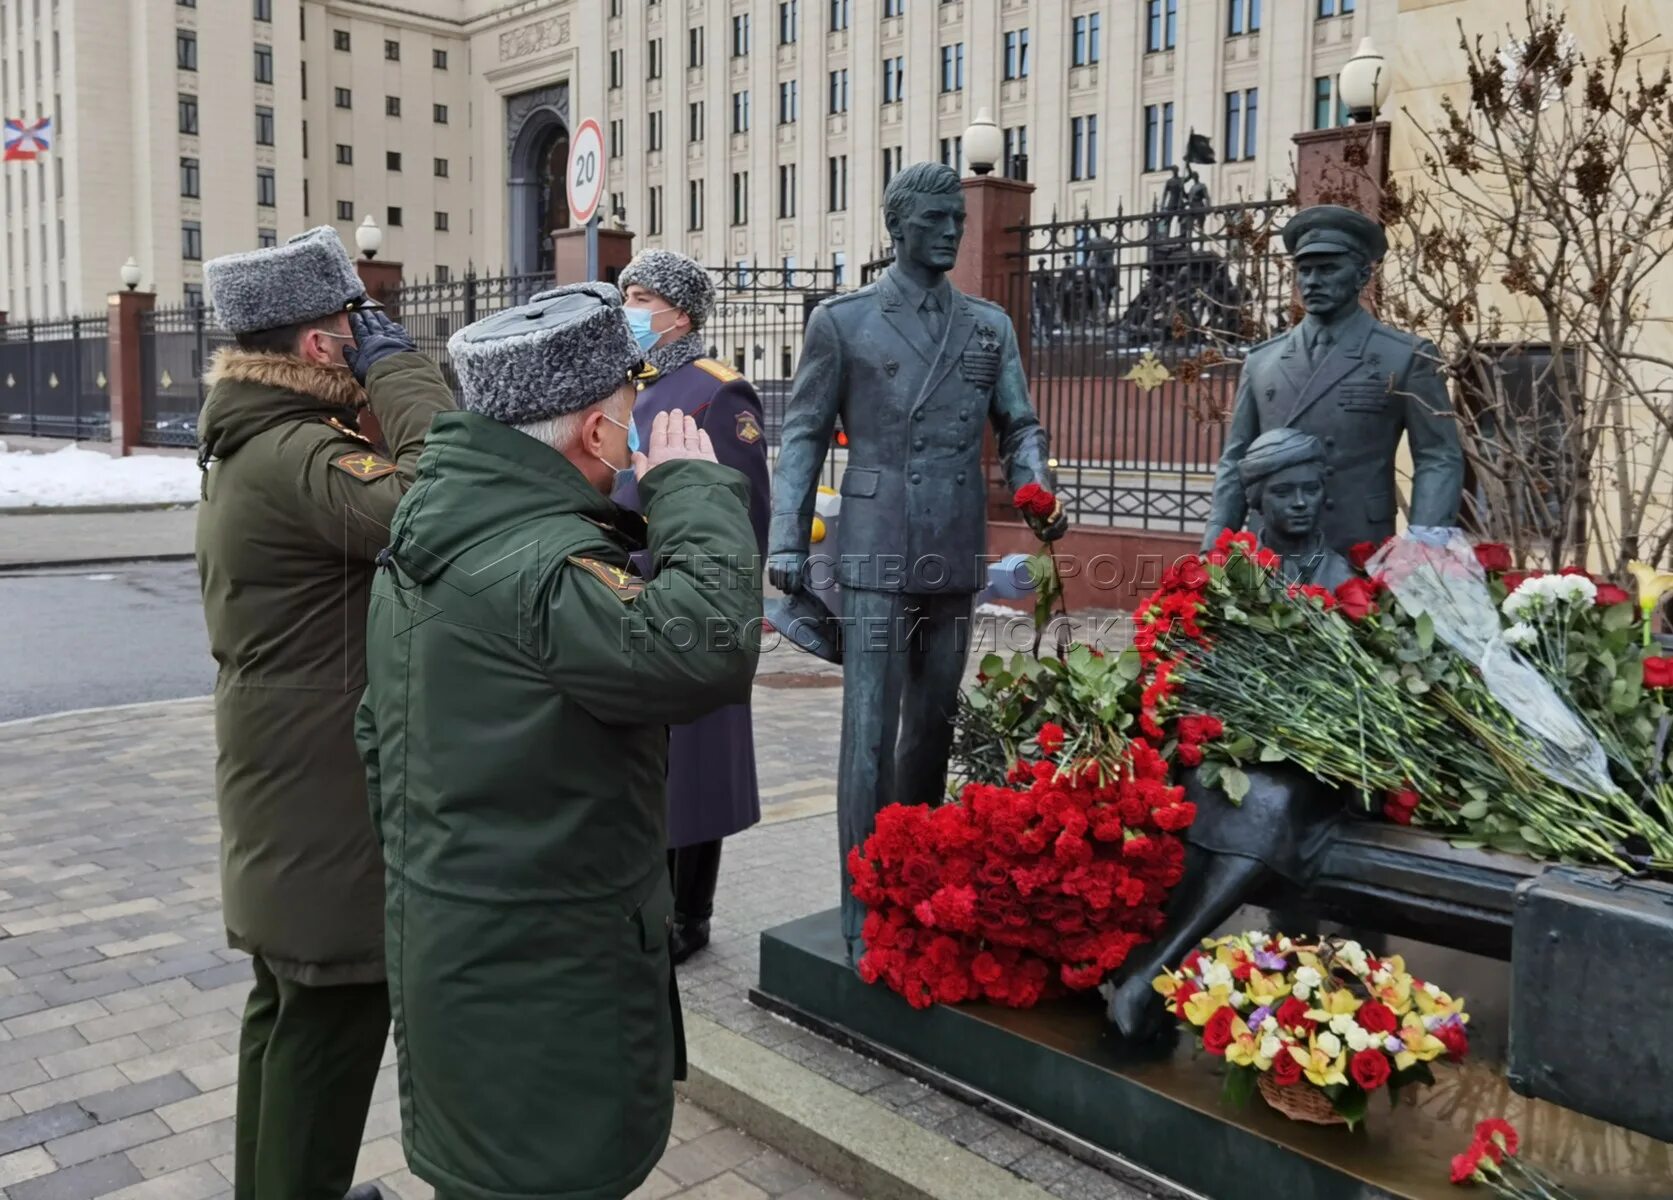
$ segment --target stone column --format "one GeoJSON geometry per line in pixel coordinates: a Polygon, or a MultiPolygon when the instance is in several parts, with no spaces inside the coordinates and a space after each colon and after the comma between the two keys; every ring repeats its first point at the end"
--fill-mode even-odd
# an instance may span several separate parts
{"type": "Polygon", "coordinates": [[[151,312],[155,306],[156,294],[152,292],[125,291],[108,295],[107,353],[110,413],[110,439],[113,453],[128,456],[139,442],[143,419],[142,399],[144,384],[142,330],[142,316],[151,312]]]}
{"type": "MultiPolygon", "coordinates": [[[[586,227],[572,227],[557,231],[554,236],[554,281],[560,284],[586,282],[586,227]]],[[[599,280],[613,284],[632,258],[634,234],[630,231],[600,226],[599,231],[599,280]]]]}

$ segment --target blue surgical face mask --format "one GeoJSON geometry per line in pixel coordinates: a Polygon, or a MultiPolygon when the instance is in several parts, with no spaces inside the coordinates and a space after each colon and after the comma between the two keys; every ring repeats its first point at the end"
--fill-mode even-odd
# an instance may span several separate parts
{"type": "Polygon", "coordinates": [[[643,351],[650,351],[660,340],[663,335],[652,328],[653,317],[672,310],[666,307],[661,309],[629,308],[624,309],[627,324],[637,343],[643,351]]]}
{"type": "MultiPolygon", "coordinates": [[[[607,414],[602,414],[609,422],[627,430],[627,446],[630,456],[640,450],[640,443],[636,422],[631,420],[625,424],[612,418],[607,414]]],[[[601,456],[601,460],[615,471],[615,479],[610,493],[614,495],[628,481],[636,477],[630,461],[629,466],[620,468],[601,456]]]]}

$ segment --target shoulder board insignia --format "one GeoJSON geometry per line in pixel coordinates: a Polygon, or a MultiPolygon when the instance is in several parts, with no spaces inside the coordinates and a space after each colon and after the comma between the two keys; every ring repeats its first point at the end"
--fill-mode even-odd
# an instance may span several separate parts
{"type": "Polygon", "coordinates": [[[361,481],[371,481],[395,472],[397,465],[374,453],[352,452],[333,460],[332,465],[361,481]]]}
{"type": "Polygon", "coordinates": [[[635,598],[643,589],[643,581],[621,568],[607,564],[592,558],[576,556],[568,556],[567,561],[587,572],[602,582],[625,603],[635,598]]]}
{"type": "Polygon", "coordinates": [[[759,441],[762,436],[762,430],[753,413],[745,411],[738,414],[736,418],[736,434],[739,441],[751,445],[759,441]]]}
{"type": "Polygon", "coordinates": [[[355,429],[347,425],[336,417],[327,417],[324,422],[343,435],[369,445],[373,445],[372,439],[355,429]]]}
{"type": "Polygon", "coordinates": [[[707,373],[723,382],[729,382],[743,378],[739,373],[726,365],[715,360],[706,358],[694,359],[695,365],[707,373]]]}

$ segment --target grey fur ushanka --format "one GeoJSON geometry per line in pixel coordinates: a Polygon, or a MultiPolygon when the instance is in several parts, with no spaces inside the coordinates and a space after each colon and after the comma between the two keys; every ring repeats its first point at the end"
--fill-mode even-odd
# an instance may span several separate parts
{"type": "Polygon", "coordinates": [[[712,312],[715,300],[715,287],[707,269],[688,256],[667,249],[650,249],[638,254],[619,275],[619,282],[623,291],[632,286],[642,287],[663,298],[690,318],[694,329],[701,328],[712,312]]]}
{"type": "Polygon", "coordinates": [[[204,278],[218,322],[233,334],[273,329],[319,319],[344,310],[348,303],[366,292],[335,228],[320,226],[287,240],[285,245],[218,257],[204,264],[204,278]]]}

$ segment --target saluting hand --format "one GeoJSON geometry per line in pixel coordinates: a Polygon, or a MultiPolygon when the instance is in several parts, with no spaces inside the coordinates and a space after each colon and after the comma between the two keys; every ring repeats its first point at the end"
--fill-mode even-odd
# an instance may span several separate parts
{"type": "Polygon", "coordinates": [[[695,421],[676,408],[656,415],[652,423],[646,451],[633,453],[632,461],[636,479],[642,479],[650,471],[665,462],[692,459],[718,463],[709,435],[698,427],[695,421]]]}

